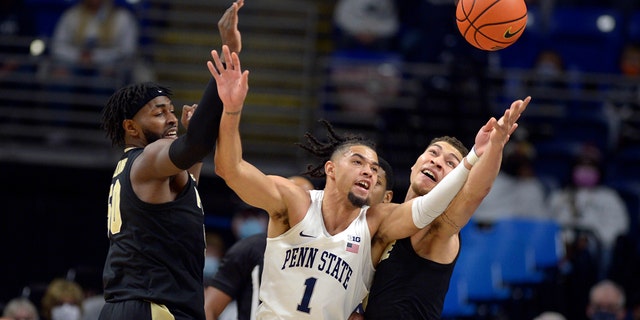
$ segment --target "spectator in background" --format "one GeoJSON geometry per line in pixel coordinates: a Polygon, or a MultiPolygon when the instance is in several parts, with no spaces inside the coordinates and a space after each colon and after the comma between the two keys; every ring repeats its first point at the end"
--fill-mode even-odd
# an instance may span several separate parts
{"type": "MultiPolygon", "coordinates": [[[[401,88],[402,60],[395,44],[395,39],[399,29],[399,19],[394,0],[338,0],[333,13],[334,40],[335,50],[332,55],[330,65],[329,78],[336,91],[336,107],[348,113],[356,113],[359,117],[366,116],[376,117],[378,111],[392,104],[399,93],[401,88]]],[[[376,122],[374,118],[365,121],[376,122]]]]}
{"type": "Polygon", "coordinates": [[[114,5],[113,0],[81,0],[80,2],[65,11],[55,27],[51,46],[53,60],[52,75],[57,78],[66,77],[72,74],[93,75],[112,77],[128,71],[137,52],[138,40],[138,25],[136,19],[127,9],[114,5]]]}
{"type": "Polygon", "coordinates": [[[490,191],[473,215],[473,220],[482,224],[492,224],[495,220],[507,217],[518,217],[545,218],[549,216],[546,201],[546,194],[544,186],[535,173],[533,165],[536,155],[535,147],[526,140],[520,140],[506,146],[502,167],[490,191]]]}
{"type": "Polygon", "coordinates": [[[566,320],[566,318],[561,314],[560,313],[547,311],[542,313],[532,320],[566,320]]]}
{"type": "Polygon", "coordinates": [[[564,295],[568,299],[567,305],[570,309],[567,314],[568,319],[576,319],[583,316],[588,297],[587,293],[590,287],[605,275],[609,267],[611,253],[618,237],[627,233],[629,220],[625,204],[617,192],[613,189],[601,183],[603,177],[602,154],[597,148],[589,144],[585,144],[572,165],[571,182],[562,189],[554,190],[549,197],[549,204],[551,216],[563,226],[566,251],[566,256],[561,265],[563,289],[567,291],[564,295]]]}
{"type": "Polygon", "coordinates": [[[40,320],[39,315],[35,306],[29,299],[21,297],[13,299],[9,301],[5,307],[2,315],[4,319],[15,320],[40,320]]]}
{"type": "MultiPolygon", "coordinates": [[[[119,87],[130,83],[138,46],[138,25],[136,19],[129,10],[115,5],[112,0],[81,0],[66,10],[56,24],[51,41],[51,60],[43,66],[48,77],[45,89],[53,94],[53,98],[47,103],[49,107],[58,111],[54,124],[63,127],[71,125],[71,115],[67,112],[83,108],[98,110],[102,105],[101,94],[106,99],[119,87]]],[[[53,130],[47,138],[50,145],[58,145],[66,143],[68,133],[62,130],[53,130]]]]}
{"type": "Polygon", "coordinates": [[[631,320],[640,320],[640,291],[636,291],[631,294],[628,305],[629,305],[628,315],[628,319],[631,320]]]}
{"type": "Polygon", "coordinates": [[[535,88],[542,89],[558,88],[564,85],[563,75],[566,70],[564,60],[560,54],[556,51],[551,49],[545,49],[540,52],[537,57],[534,64],[534,68],[535,78],[530,80],[530,86],[535,88]]]}
{"type": "Polygon", "coordinates": [[[0,89],[2,89],[2,94],[0,94],[0,106],[15,106],[24,103],[18,99],[11,98],[7,91],[14,89],[25,89],[29,88],[30,84],[20,80],[16,77],[16,73],[21,72],[34,72],[36,67],[28,62],[30,51],[30,46],[36,35],[35,19],[31,11],[24,5],[23,0],[4,0],[0,2],[0,89]]]}
{"type": "Polygon", "coordinates": [[[589,320],[622,320],[626,317],[625,302],[625,294],[621,287],[613,281],[605,279],[597,283],[590,289],[589,296],[589,303],[586,309],[586,314],[589,320]]]}
{"type": "Polygon", "coordinates": [[[24,65],[15,55],[21,55],[23,59],[28,57],[31,42],[36,35],[35,18],[29,9],[25,7],[23,0],[4,0],[0,2],[0,40],[0,53],[3,57],[0,61],[0,80],[7,79],[12,72],[24,67],[24,65]],[[7,54],[12,56],[3,56],[7,54]]]}
{"type": "Polygon", "coordinates": [[[640,127],[637,120],[632,120],[640,110],[640,82],[638,81],[640,78],[640,43],[635,42],[631,42],[624,45],[619,61],[619,71],[623,81],[621,81],[614,86],[610,92],[609,105],[615,107],[620,118],[619,146],[624,147],[628,145],[636,145],[640,144],[640,127]]]}
{"type": "Polygon", "coordinates": [[[74,268],[69,269],[67,273],[66,279],[74,281],[81,286],[84,296],[82,303],[82,320],[94,320],[98,319],[101,310],[105,302],[102,287],[102,271],[100,267],[91,265],[79,265],[74,268]]]}
{"type": "Polygon", "coordinates": [[[394,49],[394,41],[399,29],[399,19],[397,14],[396,3],[392,0],[339,0],[334,10],[333,20],[335,29],[335,42],[338,49],[351,50],[361,50],[388,51],[394,49]]]}
{"type": "Polygon", "coordinates": [[[218,269],[221,259],[225,252],[225,245],[223,240],[221,236],[217,233],[208,229],[206,232],[206,246],[204,268],[203,275],[205,279],[207,279],[214,276],[218,269]]]}
{"type": "Polygon", "coordinates": [[[640,76],[640,43],[631,42],[626,44],[623,48],[620,58],[619,65],[620,70],[623,75],[631,77],[635,77],[640,76]]]}
{"type": "Polygon", "coordinates": [[[267,228],[268,220],[268,214],[263,210],[259,208],[253,207],[243,204],[237,212],[232,216],[231,225],[232,231],[236,238],[236,240],[240,240],[258,233],[264,232],[267,228]]]}
{"type": "MultiPolygon", "coordinates": [[[[572,177],[571,184],[562,189],[551,193],[549,201],[552,217],[562,224],[565,228],[592,232],[601,245],[601,260],[598,269],[603,272],[607,270],[610,254],[618,237],[627,233],[628,229],[629,219],[625,204],[615,189],[602,184],[604,173],[601,152],[593,145],[585,144],[572,165],[572,177]]],[[[569,235],[569,240],[576,240],[577,235],[574,231],[574,235],[569,235]]]]}
{"type": "Polygon", "coordinates": [[[45,320],[81,320],[82,314],[82,303],[84,298],[84,294],[80,285],[76,282],[60,278],[56,278],[50,282],[42,299],[42,315],[45,320]]]}

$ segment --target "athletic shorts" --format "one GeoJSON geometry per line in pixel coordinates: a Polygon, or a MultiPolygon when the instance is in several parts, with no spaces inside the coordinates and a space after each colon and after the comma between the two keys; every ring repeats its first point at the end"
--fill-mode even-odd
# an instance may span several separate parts
{"type": "Polygon", "coordinates": [[[125,300],[127,301],[115,302],[107,302],[103,307],[98,320],[124,320],[128,319],[143,320],[175,320],[175,318],[166,306],[142,300],[125,300]]]}

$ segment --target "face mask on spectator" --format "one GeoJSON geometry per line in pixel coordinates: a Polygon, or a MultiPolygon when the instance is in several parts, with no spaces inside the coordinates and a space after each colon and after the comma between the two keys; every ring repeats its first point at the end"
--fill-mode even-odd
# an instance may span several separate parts
{"type": "Polygon", "coordinates": [[[597,311],[592,315],[591,319],[594,320],[616,320],[617,318],[616,314],[611,312],[605,311],[597,311]]]}
{"type": "Polygon", "coordinates": [[[264,232],[265,228],[264,224],[259,220],[253,218],[249,218],[244,221],[239,227],[238,231],[240,239],[241,238],[245,238],[258,233],[263,232],[264,232]]]}
{"type": "Polygon", "coordinates": [[[58,306],[52,308],[51,312],[51,316],[52,320],[80,320],[81,310],[79,306],[66,303],[62,305],[58,306]]]}
{"type": "Polygon", "coordinates": [[[599,181],[600,175],[598,169],[592,166],[588,165],[578,165],[573,171],[573,181],[576,186],[581,187],[592,187],[596,185],[599,181]]]}
{"type": "Polygon", "coordinates": [[[205,256],[205,261],[203,273],[205,279],[213,277],[217,271],[219,266],[219,259],[216,257],[211,256],[207,256],[206,258],[205,256]]]}

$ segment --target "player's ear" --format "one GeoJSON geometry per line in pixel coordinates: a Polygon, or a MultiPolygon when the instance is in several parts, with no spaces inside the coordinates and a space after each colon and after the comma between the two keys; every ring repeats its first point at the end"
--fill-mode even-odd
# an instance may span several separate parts
{"type": "Polygon", "coordinates": [[[385,191],[384,197],[382,202],[385,203],[390,203],[392,201],[393,197],[393,191],[385,191]]]}
{"type": "Polygon", "coordinates": [[[324,166],[325,173],[328,177],[329,176],[333,177],[335,173],[335,164],[330,160],[326,162],[324,166]]]}
{"type": "Polygon", "coordinates": [[[137,123],[132,119],[126,119],[124,120],[123,121],[122,126],[126,134],[130,136],[137,136],[139,131],[137,123]]]}

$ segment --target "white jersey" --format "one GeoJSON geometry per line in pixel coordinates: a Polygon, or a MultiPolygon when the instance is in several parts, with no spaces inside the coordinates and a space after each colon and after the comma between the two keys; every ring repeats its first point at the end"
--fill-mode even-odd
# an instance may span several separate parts
{"type": "Polygon", "coordinates": [[[347,319],[369,291],[375,270],[371,258],[371,238],[366,219],[367,207],[362,208],[359,215],[344,231],[332,236],[326,231],[321,210],[323,190],[312,190],[310,193],[312,202],[310,207],[302,221],[280,236],[273,238],[268,238],[264,258],[264,267],[260,291],[260,296],[262,303],[258,309],[257,319],[347,319]]]}

